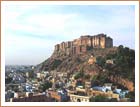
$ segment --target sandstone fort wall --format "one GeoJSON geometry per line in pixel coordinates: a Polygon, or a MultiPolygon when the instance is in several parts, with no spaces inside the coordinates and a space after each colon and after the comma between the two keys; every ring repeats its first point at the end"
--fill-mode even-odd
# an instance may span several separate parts
{"type": "Polygon", "coordinates": [[[95,48],[109,48],[113,47],[113,39],[109,37],[108,37],[104,34],[100,34],[96,35],[92,35],[94,36],[88,35],[84,35],[77,39],[72,40],[74,41],[63,42],[59,44],[55,45],[55,52],[65,52],[67,54],[78,54],[82,52],[82,53],[87,51],[88,50],[95,48]]]}

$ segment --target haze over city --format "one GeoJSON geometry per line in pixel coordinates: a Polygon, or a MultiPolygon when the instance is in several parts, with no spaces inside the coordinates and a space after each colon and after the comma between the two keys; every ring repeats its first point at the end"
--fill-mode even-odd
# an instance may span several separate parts
{"type": "Polygon", "coordinates": [[[133,49],[135,49],[135,37],[134,39],[135,31],[135,7],[132,5],[7,5],[5,8],[5,20],[6,18],[5,24],[6,28],[5,43],[5,54],[6,64],[11,65],[28,65],[26,64],[34,65],[38,64],[47,59],[52,54],[54,49],[54,45],[60,43],[64,41],[69,41],[78,38],[82,35],[95,35],[100,33],[104,33],[113,38],[113,42],[114,46],[123,45],[133,49]]]}

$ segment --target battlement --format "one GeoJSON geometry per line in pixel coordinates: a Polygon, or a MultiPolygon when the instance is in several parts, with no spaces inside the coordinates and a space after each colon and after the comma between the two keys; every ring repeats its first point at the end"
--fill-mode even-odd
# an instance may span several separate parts
{"type": "Polygon", "coordinates": [[[94,48],[109,48],[113,47],[113,39],[109,37],[108,37],[104,34],[100,34],[96,35],[92,35],[94,36],[88,35],[82,35],[80,38],[76,39],[75,39],[72,41],[63,42],[59,44],[55,45],[55,51],[58,52],[64,52],[69,55],[70,54],[77,54],[82,53],[94,48]]]}

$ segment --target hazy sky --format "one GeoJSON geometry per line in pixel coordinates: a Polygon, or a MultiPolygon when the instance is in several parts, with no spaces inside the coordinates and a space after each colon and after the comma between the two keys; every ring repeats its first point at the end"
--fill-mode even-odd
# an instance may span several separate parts
{"type": "Polygon", "coordinates": [[[135,20],[135,7],[132,5],[37,5],[33,6],[19,5],[21,6],[15,5],[9,5],[5,7],[6,22],[5,23],[6,28],[5,43],[5,54],[6,64],[38,64],[48,58],[52,53],[54,49],[54,45],[63,41],[74,40],[72,39],[78,38],[82,35],[87,34],[92,35],[102,33],[104,33],[113,38],[114,46],[123,45],[134,49],[135,47],[134,41],[135,29],[134,18],[135,20]]]}

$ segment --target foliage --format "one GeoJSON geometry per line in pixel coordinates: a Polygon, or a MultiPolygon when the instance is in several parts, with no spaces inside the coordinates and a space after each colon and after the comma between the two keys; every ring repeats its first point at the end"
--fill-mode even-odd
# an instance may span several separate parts
{"type": "Polygon", "coordinates": [[[98,95],[94,97],[93,95],[89,100],[91,102],[107,102],[108,100],[109,99],[105,96],[101,95],[98,95]]]}
{"type": "Polygon", "coordinates": [[[107,82],[108,75],[104,73],[101,74],[97,76],[99,77],[97,78],[100,83],[100,85],[102,85],[107,82]]]}
{"type": "Polygon", "coordinates": [[[77,72],[74,77],[76,79],[83,78],[84,77],[84,73],[82,72],[77,72]]]}
{"type": "Polygon", "coordinates": [[[34,78],[34,74],[35,75],[33,70],[32,70],[30,71],[29,72],[29,78],[34,78]]]}
{"type": "Polygon", "coordinates": [[[94,75],[93,77],[92,75],[91,82],[92,86],[98,86],[99,84],[99,80],[97,79],[98,77],[98,75],[94,75]]]}
{"type": "Polygon", "coordinates": [[[90,80],[90,75],[89,74],[85,74],[84,77],[84,79],[88,80],[89,78],[90,80]]]}
{"type": "Polygon", "coordinates": [[[125,97],[130,98],[131,101],[135,101],[135,92],[129,92],[129,93],[125,95],[127,96],[125,97]]]}
{"type": "Polygon", "coordinates": [[[76,82],[76,86],[83,86],[84,89],[85,87],[85,82],[79,80],[79,81],[76,82]]]}
{"type": "Polygon", "coordinates": [[[133,78],[131,78],[133,74],[133,69],[135,66],[135,51],[128,48],[127,47],[123,48],[123,46],[119,46],[117,55],[115,59],[116,59],[116,65],[119,66],[120,66],[120,70],[119,71],[121,72],[117,72],[120,74],[124,77],[129,79],[129,80],[133,81],[133,78]]]}
{"type": "Polygon", "coordinates": [[[106,73],[102,73],[98,75],[94,75],[91,80],[92,86],[104,85],[104,83],[110,82],[108,79],[108,74],[106,73]]]}
{"type": "Polygon", "coordinates": [[[97,75],[93,75],[91,81],[94,81],[92,82],[96,81],[96,80],[98,76],[97,75]]]}
{"type": "Polygon", "coordinates": [[[111,102],[118,102],[117,98],[112,98],[108,101],[111,102]]]}
{"type": "Polygon", "coordinates": [[[101,66],[103,67],[105,64],[105,58],[104,58],[100,56],[96,58],[96,63],[101,66]]]}
{"type": "Polygon", "coordinates": [[[62,62],[61,60],[55,60],[51,66],[52,66],[52,70],[56,69],[62,62]]]}
{"type": "Polygon", "coordinates": [[[134,82],[134,71],[133,73],[135,66],[135,51],[131,49],[127,48],[129,47],[125,47],[122,45],[120,45],[117,50],[114,54],[109,54],[105,56],[105,58],[100,57],[102,56],[98,57],[97,58],[97,62],[98,62],[97,64],[106,69],[107,69],[107,70],[109,73],[109,75],[116,75],[120,76],[124,78],[128,78],[130,80],[134,82]],[[105,60],[109,60],[107,59],[112,59],[114,61],[114,65],[106,64],[105,65],[105,60]]]}
{"type": "Polygon", "coordinates": [[[52,82],[48,81],[44,82],[43,84],[41,84],[39,88],[41,88],[39,89],[43,91],[43,92],[47,90],[45,89],[48,89],[52,87],[52,82]]]}

